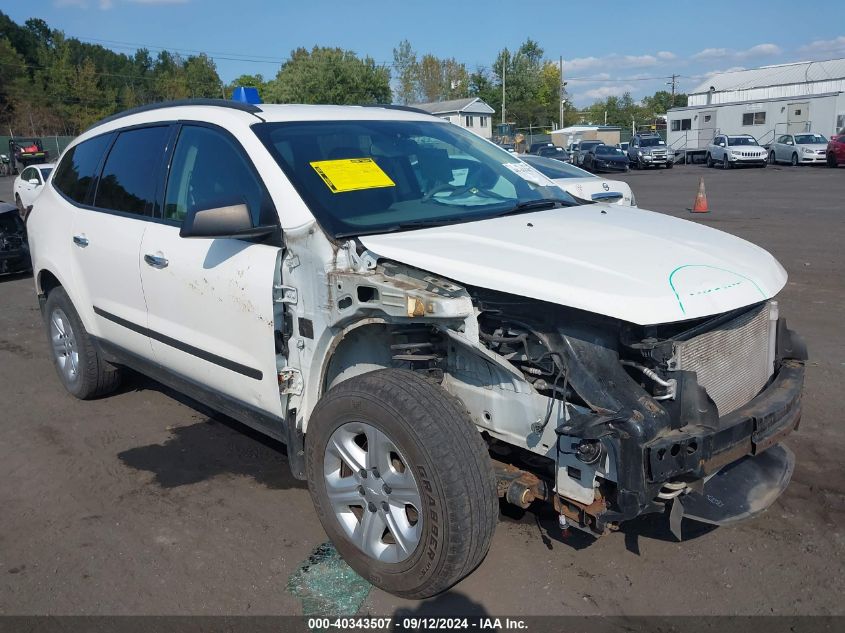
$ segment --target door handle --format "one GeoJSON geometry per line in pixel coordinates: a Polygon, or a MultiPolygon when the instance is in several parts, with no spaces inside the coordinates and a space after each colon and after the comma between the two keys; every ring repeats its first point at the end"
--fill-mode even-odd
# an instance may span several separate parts
{"type": "Polygon", "coordinates": [[[89,245],[89,240],[82,235],[74,235],[72,239],[74,243],[78,246],[83,248],[89,245]]]}
{"type": "Polygon", "coordinates": [[[168,266],[169,262],[165,257],[157,255],[145,254],[144,257],[145,262],[152,267],[161,269],[168,266]]]}

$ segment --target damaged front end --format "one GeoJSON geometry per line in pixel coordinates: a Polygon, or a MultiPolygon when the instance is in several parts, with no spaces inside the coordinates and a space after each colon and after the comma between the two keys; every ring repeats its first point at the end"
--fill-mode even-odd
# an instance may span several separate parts
{"type": "Polygon", "coordinates": [[[25,272],[31,269],[31,264],[24,223],[19,216],[17,208],[13,205],[5,203],[0,203],[0,274],[25,272]]]}
{"type": "Polygon", "coordinates": [[[569,308],[485,290],[474,290],[481,343],[520,371],[536,392],[550,401],[546,415],[530,421],[529,436],[548,437],[549,426],[556,436],[555,446],[542,457],[544,445],[518,450],[491,434],[491,452],[497,456],[501,496],[524,507],[534,499],[547,499],[575,526],[600,535],[639,515],[670,510],[672,530],[679,536],[682,516],[720,525],[751,516],[767,508],[787,486],[794,458],[778,442],[799,425],[806,348],[778,315],[776,302],[768,301],[713,317],[665,325],[639,326],[569,308]]]}

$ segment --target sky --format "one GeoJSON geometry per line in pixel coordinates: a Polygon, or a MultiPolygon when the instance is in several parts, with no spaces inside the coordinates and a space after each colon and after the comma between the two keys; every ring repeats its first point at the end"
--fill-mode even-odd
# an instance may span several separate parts
{"type": "Polygon", "coordinates": [[[372,57],[376,62],[392,64],[392,50],[402,39],[408,39],[418,54],[430,53],[463,61],[471,73],[478,67],[489,68],[501,48],[516,49],[528,36],[537,41],[551,61],[564,57],[564,74],[571,100],[580,108],[607,96],[630,92],[636,99],[669,87],[670,75],[677,74],[677,91],[689,92],[714,72],[798,61],[845,57],[845,2],[841,0],[776,0],[651,2],[606,0],[602,3],[541,0],[517,2],[496,0],[414,2],[398,0],[251,0],[239,2],[230,0],[32,0],[2,7],[18,24],[34,16],[72,36],[129,54],[142,45],[154,52],[164,48],[187,55],[202,51],[214,58],[222,79],[227,82],[242,74],[262,73],[266,79],[275,76],[281,62],[297,47],[334,46],[372,57]]]}

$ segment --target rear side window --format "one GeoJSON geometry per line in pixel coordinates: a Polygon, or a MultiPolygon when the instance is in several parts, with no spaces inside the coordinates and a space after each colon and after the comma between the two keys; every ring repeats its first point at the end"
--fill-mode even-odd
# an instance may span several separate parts
{"type": "Polygon", "coordinates": [[[111,139],[111,135],[107,134],[80,143],[69,150],[63,158],[53,179],[53,185],[66,196],[75,202],[84,203],[90,186],[95,175],[96,169],[111,139]]]}
{"type": "Polygon", "coordinates": [[[109,153],[97,186],[94,207],[140,215],[150,215],[155,199],[159,169],[169,130],[167,126],[132,129],[120,133],[109,153]]]}

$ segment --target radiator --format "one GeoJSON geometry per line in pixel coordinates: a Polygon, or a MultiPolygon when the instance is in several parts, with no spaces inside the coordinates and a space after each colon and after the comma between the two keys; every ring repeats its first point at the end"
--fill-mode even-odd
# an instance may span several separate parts
{"type": "Polygon", "coordinates": [[[675,343],[675,369],[696,372],[698,381],[718,407],[719,415],[724,416],[749,402],[765,387],[774,370],[777,316],[777,302],[771,301],[749,311],[711,330],[686,341],[675,343]]]}

